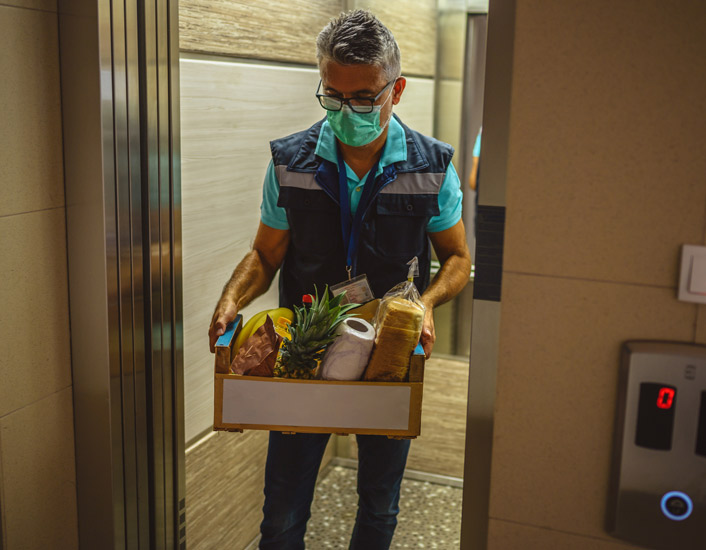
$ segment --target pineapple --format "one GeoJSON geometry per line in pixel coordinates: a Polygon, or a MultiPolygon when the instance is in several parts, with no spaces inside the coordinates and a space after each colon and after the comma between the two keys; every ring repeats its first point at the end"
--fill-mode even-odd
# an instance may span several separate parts
{"type": "Polygon", "coordinates": [[[328,287],[326,287],[323,296],[319,298],[318,289],[310,307],[294,307],[294,322],[288,327],[291,338],[282,342],[280,358],[275,368],[275,376],[287,378],[310,379],[314,378],[316,369],[325,349],[334,341],[336,329],[340,323],[350,316],[347,312],[359,304],[350,304],[340,305],[345,293],[338,295],[329,300],[328,287]]]}

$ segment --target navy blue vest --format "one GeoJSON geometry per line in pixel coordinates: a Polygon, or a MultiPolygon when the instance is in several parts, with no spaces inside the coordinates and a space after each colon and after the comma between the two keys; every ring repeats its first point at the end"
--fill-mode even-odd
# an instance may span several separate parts
{"type": "MultiPolygon", "coordinates": [[[[431,249],[426,227],[430,217],[439,215],[438,194],[453,155],[453,148],[449,145],[419,133],[402,124],[406,136],[407,160],[386,167],[375,181],[375,191],[364,213],[358,250],[352,275],[366,273],[376,299],[380,298],[393,286],[407,279],[408,263],[414,256],[418,256],[420,275],[414,282],[421,293],[429,285],[431,249]]],[[[300,305],[303,294],[314,293],[315,284],[321,294],[325,288],[347,279],[345,250],[341,231],[338,172],[337,165],[314,154],[323,119],[308,129],[271,142],[272,157],[280,186],[278,205],[286,209],[290,232],[290,243],[280,272],[280,306],[300,305]]]]}

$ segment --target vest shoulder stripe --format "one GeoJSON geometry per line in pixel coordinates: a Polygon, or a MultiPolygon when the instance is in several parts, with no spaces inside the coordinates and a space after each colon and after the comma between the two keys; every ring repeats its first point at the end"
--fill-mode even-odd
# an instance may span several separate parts
{"type": "Polygon", "coordinates": [[[396,179],[381,190],[381,193],[400,194],[438,194],[440,190],[445,177],[445,173],[399,173],[396,179]]]}
{"type": "Polygon", "coordinates": [[[315,182],[315,173],[307,173],[287,171],[287,165],[275,165],[275,171],[280,187],[288,187],[311,190],[321,190],[320,186],[315,182]]]}

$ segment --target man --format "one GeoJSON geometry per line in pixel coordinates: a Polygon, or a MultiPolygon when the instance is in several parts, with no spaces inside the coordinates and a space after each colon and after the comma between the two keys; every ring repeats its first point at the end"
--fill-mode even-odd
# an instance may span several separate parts
{"type": "MultiPolygon", "coordinates": [[[[452,147],[408,129],[392,113],[393,106],[399,103],[407,82],[400,75],[399,49],[390,31],[369,12],[358,10],[340,15],[325,27],[316,41],[321,80],[316,96],[327,114],[326,119],[299,133],[271,142],[272,158],[265,180],[259,227],[252,248],[236,268],[217,305],[209,331],[211,347],[242,307],[267,290],[280,267],[280,306],[300,304],[303,295],[364,274],[375,297],[382,297],[391,287],[407,278],[408,262],[417,255],[421,274],[416,281],[426,308],[421,341],[428,358],[435,340],[432,308],[454,297],[467,283],[471,264],[461,217],[461,195],[459,179],[451,163],[452,147]],[[442,266],[430,283],[430,241],[442,266]]],[[[260,549],[302,549],[318,469],[330,434],[283,434],[271,431],[265,475],[265,500],[260,549]]],[[[409,440],[395,440],[380,436],[358,436],[359,458],[358,482],[359,506],[350,548],[369,550],[389,548],[396,524],[400,487],[409,448],[409,440]]]]}

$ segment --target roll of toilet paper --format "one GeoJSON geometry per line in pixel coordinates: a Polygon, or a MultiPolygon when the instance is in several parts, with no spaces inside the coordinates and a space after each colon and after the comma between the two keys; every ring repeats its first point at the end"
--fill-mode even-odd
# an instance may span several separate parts
{"type": "Polygon", "coordinates": [[[375,331],[371,324],[361,318],[348,318],[340,324],[337,330],[337,337],[327,350],[321,364],[321,378],[328,380],[359,380],[365,370],[373,347],[375,336],[375,331]]]}

